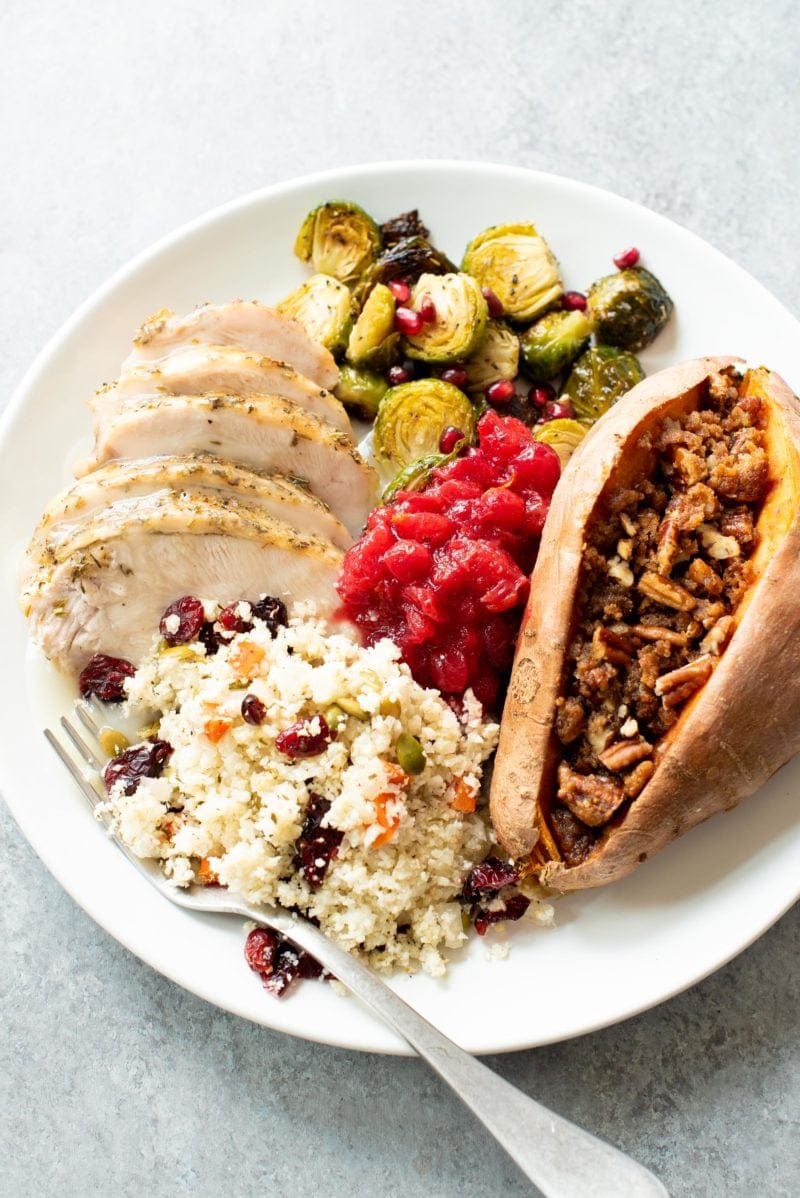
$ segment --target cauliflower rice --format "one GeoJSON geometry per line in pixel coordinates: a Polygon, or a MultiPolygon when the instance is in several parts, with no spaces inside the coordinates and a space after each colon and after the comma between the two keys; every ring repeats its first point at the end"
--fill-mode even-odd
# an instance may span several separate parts
{"type": "Polygon", "coordinates": [[[419,687],[389,639],[366,649],[299,607],[274,637],[259,619],[208,658],[199,644],[155,648],[127,684],[128,707],[158,712],[158,735],[174,749],[160,777],[144,779],[131,796],[115,785],[102,809],[126,844],[139,856],[161,859],[165,874],[181,887],[198,880],[198,867],[253,903],[274,902],[306,912],[348,949],[365,952],[374,967],[443,973],[446,953],[467,940],[458,897],[469,869],[486,856],[492,840],[485,811],[459,812],[450,805],[458,793],[478,796],[483,765],[497,744],[499,726],[483,719],[480,705],[468,691],[460,718],[436,691],[419,687]],[[295,859],[310,795],[320,795],[331,802],[323,823],[340,830],[344,837],[318,888],[312,889],[295,859]],[[317,756],[291,759],[277,749],[275,736],[295,722],[325,713],[333,703],[347,707],[336,737],[317,756]],[[397,770],[396,744],[403,731],[419,739],[425,754],[425,767],[416,777],[397,770]],[[242,720],[241,703],[245,693],[256,695],[267,711],[258,727],[242,720]]]}

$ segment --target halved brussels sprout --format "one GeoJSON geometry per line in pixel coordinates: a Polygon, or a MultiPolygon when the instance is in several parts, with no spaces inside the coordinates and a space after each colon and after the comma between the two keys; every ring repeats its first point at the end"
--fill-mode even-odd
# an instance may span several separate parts
{"type": "Polygon", "coordinates": [[[466,395],[454,386],[433,377],[402,384],[388,390],[380,404],[373,436],[374,451],[378,460],[402,468],[425,456],[437,453],[442,434],[447,427],[454,427],[463,431],[465,444],[474,441],[476,423],[475,410],[466,395]]]}
{"type": "Polygon", "coordinates": [[[356,368],[345,364],[340,369],[339,380],[334,392],[348,410],[364,420],[373,420],[376,414],[381,400],[388,390],[388,384],[385,378],[381,375],[369,370],[356,368]]]}
{"type": "Polygon", "coordinates": [[[587,433],[587,427],[574,419],[567,419],[559,418],[547,422],[534,431],[534,440],[550,445],[558,454],[563,470],[577,446],[587,433]]]}
{"type": "Polygon", "coordinates": [[[378,283],[387,284],[394,280],[402,280],[411,285],[424,273],[441,274],[456,272],[458,268],[440,251],[433,246],[424,236],[406,237],[386,249],[367,271],[354,291],[354,300],[357,305],[363,302],[370,290],[378,283]]]}
{"type": "Polygon", "coordinates": [[[277,310],[297,320],[305,329],[311,338],[326,347],[335,355],[341,352],[346,344],[352,324],[350,290],[343,284],[328,274],[315,274],[276,305],[277,310]]]}
{"type": "Polygon", "coordinates": [[[520,322],[532,319],[561,296],[562,288],[557,262],[548,245],[532,224],[508,224],[490,227],[473,239],[466,248],[461,268],[476,278],[481,286],[490,288],[497,296],[502,304],[507,318],[520,322]]]}
{"type": "Polygon", "coordinates": [[[657,278],[643,267],[634,267],[611,274],[596,281],[588,291],[589,313],[599,339],[604,343],[632,351],[639,351],[648,346],[667,323],[673,311],[673,302],[657,278]]]}
{"type": "Polygon", "coordinates": [[[394,297],[388,287],[379,283],[371,291],[353,327],[347,344],[346,357],[355,366],[385,369],[397,355],[400,338],[394,327],[396,305],[394,297]]]}
{"type": "Polygon", "coordinates": [[[295,242],[294,252],[301,261],[312,264],[315,271],[331,275],[343,283],[355,282],[374,261],[381,249],[380,231],[372,218],[355,203],[344,201],[329,201],[315,208],[306,216],[295,242]]]}
{"type": "Polygon", "coordinates": [[[563,396],[569,400],[578,419],[585,424],[592,424],[614,403],[646,376],[636,356],[612,346],[601,345],[587,350],[576,361],[563,389],[563,396]]]}
{"type": "Polygon", "coordinates": [[[552,312],[544,315],[521,336],[520,343],[523,371],[535,384],[548,382],[560,375],[566,370],[587,346],[591,332],[591,325],[584,312],[579,310],[552,312]]]}
{"type": "Polygon", "coordinates": [[[467,390],[471,392],[482,392],[494,382],[516,378],[519,367],[520,344],[517,335],[504,321],[489,319],[484,337],[478,347],[464,364],[468,377],[467,390]]]}
{"type": "Polygon", "coordinates": [[[435,319],[424,325],[419,334],[405,336],[406,349],[409,357],[432,363],[447,364],[468,357],[479,345],[484,335],[488,320],[488,309],[486,301],[476,280],[467,274],[459,272],[440,275],[422,274],[413,287],[410,304],[412,308],[419,310],[422,301],[427,297],[432,301],[436,312],[435,319]]]}
{"type": "Polygon", "coordinates": [[[456,454],[447,454],[435,453],[421,457],[401,469],[383,491],[381,498],[381,504],[389,504],[400,491],[418,491],[423,489],[430,480],[433,470],[451,460],[456,454]]]}

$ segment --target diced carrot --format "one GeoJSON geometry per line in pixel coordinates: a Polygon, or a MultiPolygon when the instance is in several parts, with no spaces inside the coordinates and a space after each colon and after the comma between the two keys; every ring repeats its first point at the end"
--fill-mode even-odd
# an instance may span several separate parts
{"type": "Polygon", "coordinates": [[[197,879],[200,884],[205,885],[218,885],[219,881],[218,876],[211,866],[209,859],[204,857],[200,861],[197,871],[197,879]]]}
{"type": "Polygon", "coordinates": [[[477,800],[477,796],[471,787],[467,785],[463,778],[459,778],[455,783],[453,791],[453,796],[449,804],[453,810],[463,813],[472,813],[476,810],[477,800]]]}
{"type": "Polygon", "coordinates": [[[259,645],[254,642],[242,639],[231,652],[228,660],[239,679],[249,681],[255,674],[257,669],[265,655],[265,650],[259,645]]]}
{"type": "Polygon", "coordinates": [[[398,814],[390,815],[387,811],[387,804],[392,800],[396,799],[397,795],[392,792],[383,792],[374,799],[376,811],[376,823],[385,830],[377,836],[371,843],[370,847],[377,848],[389,843],[394,837],[400,824],[400,818],[398,814]]]}
{"type": "Polygon", "coordinates": [[[232,726],[232,722],[224,719],[209,719],[204,726],[204,734],[211,742],[216,744],[225,736],[232,726]]]}
{"type": "Polygon", "coordinates": [[[410,776],[397,763],[385,761],[382,761],[387,777],[388,784],[405,789],[409,786],[410,776]]]}

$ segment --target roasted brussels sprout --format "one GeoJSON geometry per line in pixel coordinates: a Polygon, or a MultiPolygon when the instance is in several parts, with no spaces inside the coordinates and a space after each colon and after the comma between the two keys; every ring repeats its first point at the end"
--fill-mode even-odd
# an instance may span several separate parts
{"type": "Polygon", "coordinates": [[[295,242],[294,252],[301,261],[312,264],[315,271],[331,275],[343,283],[354,283],[378,256],[381,248],[380,230],[370,216],[356,204],[344,201],[330,201],[315,208],[306,216],[295,242]]]}
{"type": "Polygon", "coordinates": [[[348,361],[355,366],[385,370],[396,357],[399,349],[400,335],[395,331],[394,322],[396,305],[391,291],[384,284],[378,284],[371,291],[353,327],[347,344],[346,355],[348,361]]]}
{"type": "Polygon", "coordinates": [[[468,357],[479,345],[484,335],[488,319],[488,307],[477,281],[467,274],[458,272],[441,275],[424,274],[419,277],[412,290],[411,307],[418,311],[426,298],[432,302],[435,309],[435,318],[424,325],[419,333],[405,336],[405,346],[409,357],[432,363],[446,364],[468,357]]]}
{"type": "Polygon", "coordinates": [[[418,210],[414,209],[399,215],[383,223],[380,227],[384,247],[388,248],[392,247],[404,239],[418,237],[429,241],[430,235],[429,231],[419,217],[418,210]]]}
{"type": "Polygon", "coordinates": [[[426,378],[391,388],[381,401],[373,435],[375,454],[379,461],[403,468],[423,457],[437,453],[442,434],[446,428],[453,427],[463,430],[465,443],[474,441],[476,420],[474,407],[461,389],[435,378],[426,378]]]}
{"type": "Polygon", "coordinates": [[[388,390],[388,384],[383,376],[372,371],[344,364],[340,370],[339,381],[335,390],[336,395],[350,412],[366,420],[373,420],[376,414],[381,400],[388,390]]]}
{"type": "Polygon", "coordinates": [[[422,273],[443,274],[457,271],[457,267],[424,237],[415,236],[401,240],[383,252],[366,272],[354,292],[354,301],[358,304],[363,303],[370,290],[378,283],[386,284],[398,278],[412,285],[422,273]]]}
{"type": "Polygon", "coordinates": [[[276,305],[277,310],[297,320],[305,329],[311,338],[326,347],[335,355],[343,351],[352,326],[351,311],[351,295],[348,288],[330,275],[324,274],[315,274],[276,305]]]}
{"type": "Polygon", "coordinates": [[[646,376],[637,358],[632,354],[611,346],[601,345],[586,350],[575,363],[563,389],[563,397],[569,400],[578,419],[585,424],[592,424],[617,400],[646,376]]]}
{"type": "Polygon", "coordinates": [[[490,288],[499,299],[508,318],[520,322],[531,320],[563,294],[557,263],[549,247],[532,224],[507,224],[488,228],[470,242],[463,258],[462,269],[476,278],[481,286],[490,288]]]}
{"type": "Polygon", "coordinates": [[[588,312],[599,340],[606,344],[632,351],[639,351],[648,346],[667,323],[673,310],[673,302],[657,278],[643,267],[634,267],[613,273],[598,280],[590,288],[588,294],[588,312]]]}
{"type": "Polygon", "coordinates": [[[549,445],[555,450],[559,457],[563,470],[577,446],[587,433],[587,426],[573,419],[559,418],[547,422],[533,432],[535,440],[549,445]]]}
{"type": "Polygon", "coordinates": [[[549,382],[567,370],[586,347],[591,333],[591,325],[584,312],[579,310],[550,312],[541,317],[519,338],[524,373],[535,383],[549,382]]]}
{"type": "Polygon", "coordinates": [[[518,336],[505,322],[498,320],[488,320],[485,334],[478,347],[464,363],[468,378],[466,389],[471,392],[482,392],[494,382],[515,379],[518,373],[520,348],[518,336]]]}

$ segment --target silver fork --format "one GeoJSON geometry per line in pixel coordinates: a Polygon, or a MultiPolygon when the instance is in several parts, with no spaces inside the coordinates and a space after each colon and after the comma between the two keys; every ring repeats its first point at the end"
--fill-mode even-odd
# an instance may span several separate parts
{"type": "MultiPolygon", "coordinates": [[[[140,860],[114,835],[114,841],[129,860],[166,899],[189,910],[242,917],[271,928],[314,957],[404,1039],[432,1067],[496,1139],[544,1198],[669,1198],[667,1190],[653,1174],[625,1154],[529,1098],[447,1038],[403,1000],[373,972],[304,918],[273,906],[253,906],[221,889],[196,886],[181,890],[169,883],[155,863],[140,860]]],[[[60,725],[84,763],[81,768],[49,728],[44,734],[93,809],[104,798],[99,773],[105,763],[101,751],[92,746],[65,716],[60,725]]],[[[101,730],[89,707],[78,703],[75,713],[94,742],[101,730]]]]}

